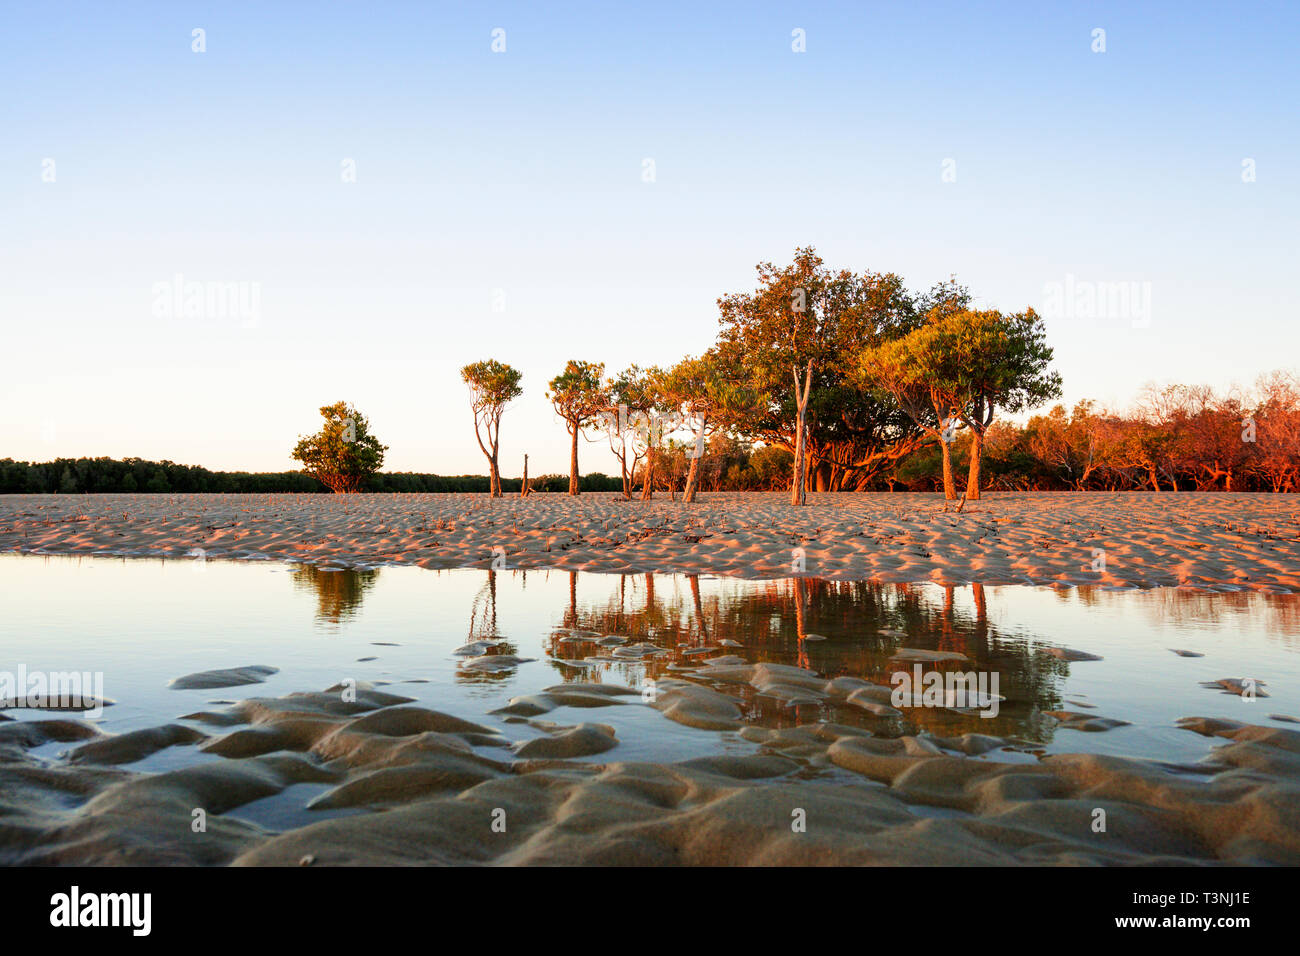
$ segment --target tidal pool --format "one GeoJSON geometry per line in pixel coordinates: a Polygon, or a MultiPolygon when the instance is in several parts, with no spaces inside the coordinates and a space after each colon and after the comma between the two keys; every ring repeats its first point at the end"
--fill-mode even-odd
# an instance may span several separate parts
{"type": "MultiPolygon", "coordinates": [[[[823,720],[866,727],[878,735],[983,733],[1024,740],[1023,760],[1042,752],[1098,752],[1178,762],[1200,759],[1216,742],[1175,726],[1181,716],[1210,716],[1280,726],[1274,715],[1300,717],[1300,595],[1204,592],[1184,589],[1120,590],[848,583],[805,578],[759,581],[688,575],[616,575],[560,571],[421,570],[402,566],[343,571],[277,563],[19,556],[0,554],[0,670],[102,672],[109,705],[96,722],[109,734],[156,726],[220,702],[324,689],[345,680],[368,681],[431,708],[499,728],[514,741],[540,735],[538,727],[493,713],[514,697],[573,680],[615,683],[637,688],[662,677],[702,680],[700,661],[722,655],[807,668],[823,677],[852,676],[888,685],[894,673],[913,668],[895,657],[901,647],[955,653],[969,660],[925,663],[922,667],[996,674],[1001,702],[995,717],[934,707],[906,707],[901,717],[881,718],[839,701],[790,704],[745,684],[711,685],[742,698],[746,722],[775,728],[823,720]],[[279,668],[264,683],[216,689],[173,690],[168,681],[189,673],[250,665],[279,668]],[[480,640],[499,642],[494,651],[534,660],[500,671],[472,671],[455,649],[480,640]],[[574,638],[577,631],[655,644],[667,653],[642,660],[610,660],[614,649],[574,638]],[[1103,732],[1073,730],[1046,714],[1067,710],[1128,722],[1103,732]],[[1223,678],[1255,678],[1266,694],[1253,700],[1200,685],[1223,678]],[[1062,660],[1052,649],[1086,652],[1100,660],[1062,660]]],[[[591,720],[614,726],[620,744],[591,760],[673,761],[724,753],[749,754],[758,748],[738,734],[680,726],[649,706],[616,706],[591,710],[563,707],[544,716],[566,725],[591,720]]],[[[220,758],[173,745],[128,767],[149,772],[220,758]]],[[[242,810],[267,824],[289,824],[283,801],[242,810]]],[[[48,718],[46,712],[11,708],[5,715],[18,720],[48,718]]],[[[66,745],[49,744],[34,752],[55,760],[66,745]]]]}

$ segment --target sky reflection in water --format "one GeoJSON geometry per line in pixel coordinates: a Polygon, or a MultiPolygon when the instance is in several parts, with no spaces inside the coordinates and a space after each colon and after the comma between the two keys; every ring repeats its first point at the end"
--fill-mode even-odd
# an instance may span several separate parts
{"type": "MultiPolygon", "coordinates": [[[[0,555],[0,669],[104,671],[106,696],[118,703],[104,711],[103,729],[117,732],[164,723],[218,701],[322,689],[348,677],[379,682],[432,708],[498,726],[516,740],[539,732],[522,724],[504,724],[489,712],[515,697],[567,680],[596,680],[639,686],[648,678],[689,675],[670,666],[699,662],[688,650],[729,640],[743,644],[717,652],[887,683],[900,666],[889,659],[901,646],[963,653],[972,663],[942,667],[997,672],[1004,701],[993,719],[934,708],[910,708],[902,720],[873,718],[854,707],[827,703],[791,707],[743,686],[747,720],[771,727],[826,720],[865,726],[879,734],[972,732],[1024,737],[1050,751],[1095,751],[1184,761],[1202,756],[1213,744],[1173,724],[1181,716],[1209,715],[1269,724],[1269,714],[1300,715],[1300,596],[1167,590],[1135,591],[850,583],[811,579],[758,582],[703,576],[604,575],[562,571],[429,571],[411,568],[342,571],[258,562],[192,562],[0,555]],[[608,653],[588,644],[561,643],[555,628],[579,628],[651,642],[672,652],[647,662],[579,662],[608,653]],[[186,672],[264,663],[281,669],[264,684],[207,691],[171,691],[166,682],[186,672]],[[500,651],[538,659],[501,674],[466,671],[454,648],[485,637],[503,641],[500,651]],[[1044,712],[1065,709],[1129,721],[1132,725],[1094,734],[1060,728],[1044,712]],[[1257,677],[1271,696],[1251,703],[1198,684],[1221,677],[1257,677]],[[1103,656],[1102,661],[1066,662],[1047,653],[1048,647],[1068,647],[1103,656]],[[1170,648],[1197,650],[1204,657],[1179,657],[1170,648]]],[[[736,735],[683,728],[644,706],[552,711],[546,718],[566,724],[592,720],[616,726],[621,744],[600,760],[671,760],[754,748],[736,735]]],[[[191,748],[174,748],[142,764],[148,770],[202,758],[191,748]]],[[[17,720],[50,716],[10,710],[17,720]]]]}

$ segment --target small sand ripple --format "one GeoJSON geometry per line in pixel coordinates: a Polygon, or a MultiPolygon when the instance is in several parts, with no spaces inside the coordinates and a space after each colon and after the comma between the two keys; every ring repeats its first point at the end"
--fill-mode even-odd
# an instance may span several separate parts
{"type": "Polygon", "coordinates": [[[0,551],[166,557],[184,560],[269,558],[346,568],[398,563],[434,568],[487,567],[504,548],[508,568],[554,567],[590,571],[715,573],[747,578],[773,578],[798,573],[847,580],[971,582],[1128,587],[1178,586],[1300,592],[1300,517],[1290,496],[1261,494],[1110,492],[990,493],[957,515],[936,494],[813,494],[804,508],[794,508],[778,493],[707,493],[691,506],[665,499],[627,501],[617,494],[536,494],[526,498],[457,494],[297,495],[0,495],[0,551]]]}

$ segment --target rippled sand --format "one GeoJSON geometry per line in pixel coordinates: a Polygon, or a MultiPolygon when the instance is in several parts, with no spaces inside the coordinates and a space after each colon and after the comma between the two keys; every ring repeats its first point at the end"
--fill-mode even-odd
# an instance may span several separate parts
{"type": "Polygon", "coordinates": [[[935,494],[813,494],[807,507],[793,509],[779,493],[712,493],[688,507],[662,496],[648,503],[608,494],[510,496],[495,500],[482,495],[134,495],[0,496],[0,551],[220,558],[263,557],[350,566],[397,563],[439,568],[489,565],[496,554],[509,568],[555,567],[587,571],[713,573],[759,579],[800,573],[827,578],[905,582],[1167,586],[1300,591],[1300,499],[1284,495],[1207,493],[991,493],[957,513],[935,494]]]}
{"type": "MultiPolygon", "coordinates": [[[[255,698],[181,718],[205,729],[175,723],[110,737],[85,721],[61,718],[0,722],[0,864],[139,864],[333,865],[354,864],[782,864],[1299,864],[1300,856],[1300,732],[1201,718],[1179,721],[1185,730],[1223,738],[1225,744],[1200,763],[1184,765],[1098,755],[1050,755],[1038,759],[1024,742],[985,735],[876,737],[864,729],[823,722],[786,729],[744,728],[753,751],[665,764],[582,760],[618,745],[612,729],[594,720],[564,726],[520,717],[532,700],[506,705],[497,728],[410,704],[411,699],[363,684],[275,698],[255,698]],[[150,774],[120,768],[145,756],[193,748],[208,760],[150,774]],[[240,819],[241,809],[268,799],[284,799],[286,826],[270,829],[240,819]],[[29,751],[60,742],[69,750],[56,761],[29,751]],[[520,721],[544,733],[525,740],[511,739],[520,721]]],[[[656,701],[611,685],[562,685],[546,690],[553,703],[598,716],[602,707],[649,706],[693,729],[734,723],[737,703],[727,693],[682,680],[668,683],[656,701]]],[[[816,683],[829,693],[852,694],[855,689],[789,666],[765,678],[816,683]]]]}

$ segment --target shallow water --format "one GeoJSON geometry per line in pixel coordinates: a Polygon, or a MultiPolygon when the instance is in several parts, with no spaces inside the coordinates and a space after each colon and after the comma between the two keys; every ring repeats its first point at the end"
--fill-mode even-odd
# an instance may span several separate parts
{"type": "MultiPolygon", "coordinates": [[[[763,582],[704,576],[609,575],[562,571],[437,571],[392,567],[353,571],[271,563],[0,555],[0,670],[103,672],[109,706],[98,721],[106,732],[156,726],[219,702],[325,688],[349,678],[374,682],[429,707],[497,727],[517,741],[543,732],[490,713],[513,697],[575,679],[641,686],[650,677],[691,677],[692,649],[739,642],[704,655],[800,665],[827,677],[850,675],[886,684],[904,666],[890,660],[900,646],[959,652],[973,662],[938,667],[996,673],[1003,700],[994,718],[940,708],[908,708],[901,719],[881,720],[844,704],[785,705],[742,684],[749,722],[773,727],[827,720],[869,727],[876,734],[971,732],[1020,737],[1046,752],[1092,751],[1186,762],[1203,756],[1214,743],[1174,725],[1180,716],[1212,716],[1268,724],[1272,714],[1300,715],[1300,595],[1204,592],[1184,589],[1125,590],[875,584],[796,579],[763,582]],[[212,690],[171,690],[167,681],[192,672],[255,664],[280,668],[265,683],[212,690]],[[565,627],[653,642],[672,653],[646,662],[589,660],[610,653],[589,643],[562,642],[565,627]],[[474,673],[452,651],[469,640],[500,639],[498,651],[537,659],[502,673],[474,673]],[[1066,709],[1131,722],[1100,734],[1064,728],[1043,714],[1066,709]],[[1222,677],[1257,678],[1270,696],[1251,701],[1199,685],[1222,677]],[[1103,660],[1066,662],[1047,653],[1054,646],[1098,654],[1103,660]],[[1180,657],[1171,648],[1192,649],[1204,657],[1180,657]]],[[[594,760],[673,760],[756,749],[738,735],[685,728],[646,706],[553,710],[545,719],[563,723],[594,721],[615,726],[620,746],[594,760]]],[[[170,747],[130,767],[156,771],[208,759],[192,747],[170,747]]],[[[48,713],[10,709],[14,719],[49,718],[48,713]]],[[[275,824],[275,800],[264,814],[275,824]]]]}

